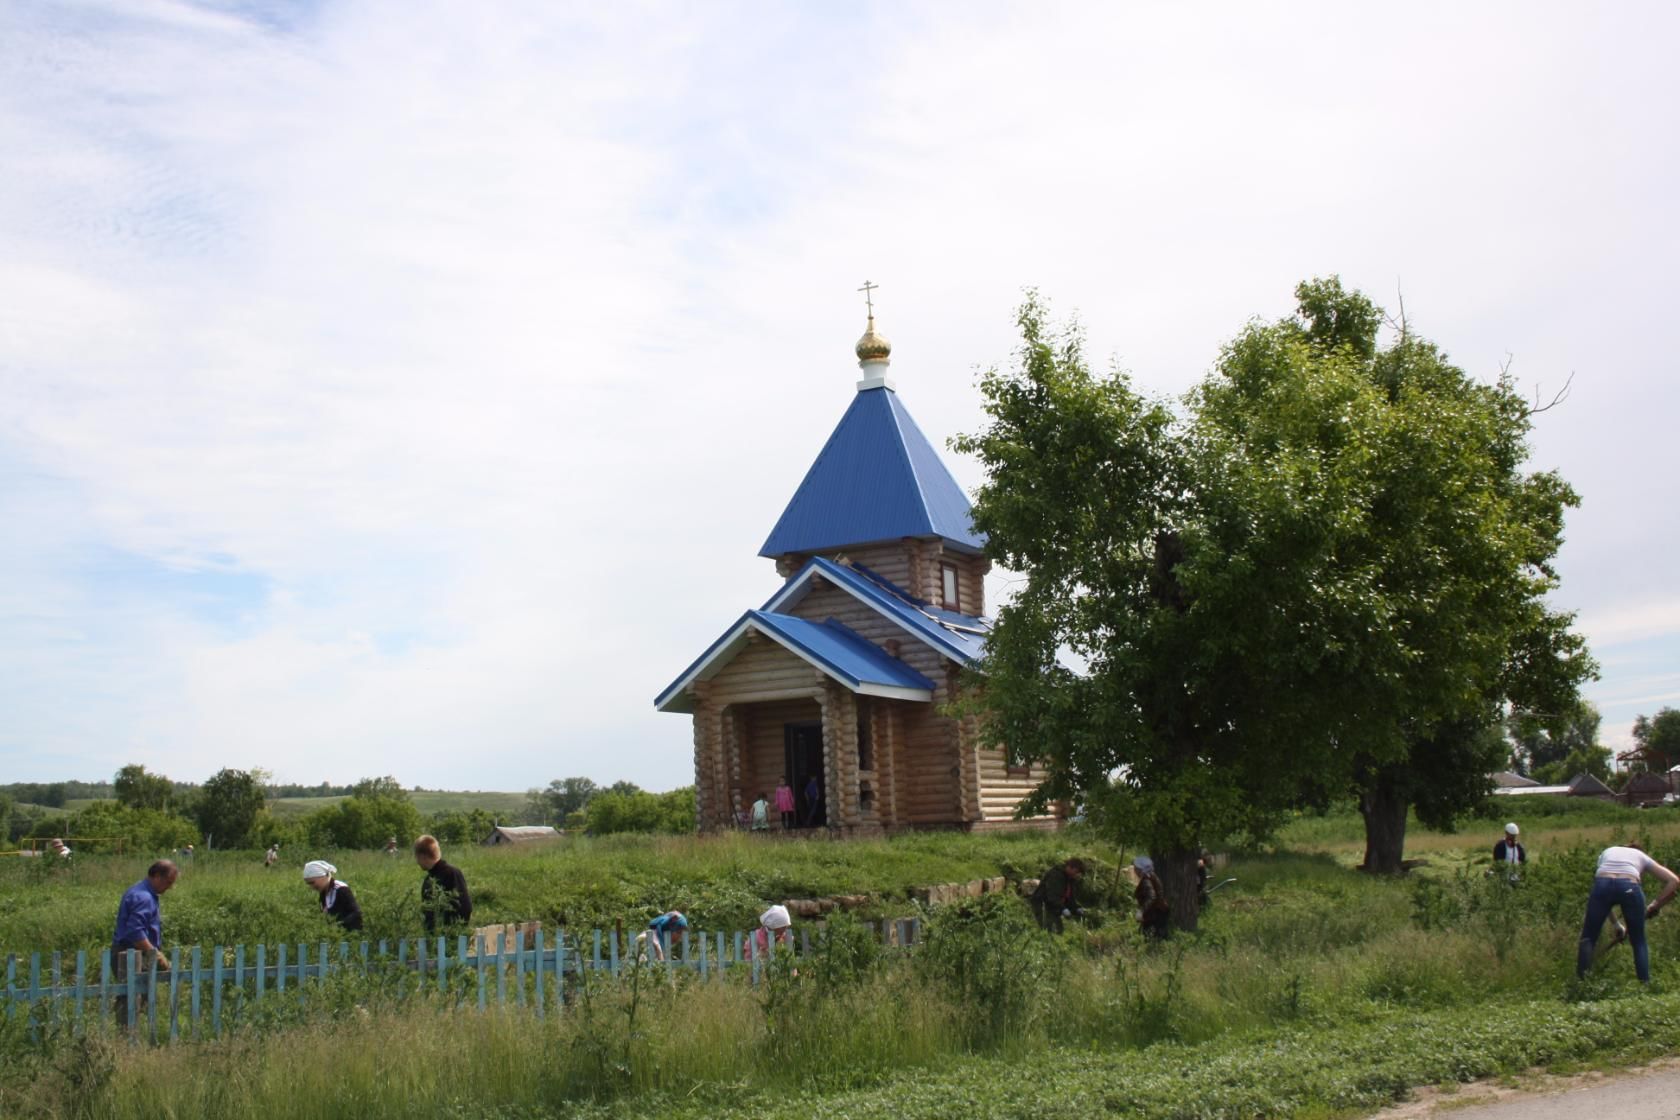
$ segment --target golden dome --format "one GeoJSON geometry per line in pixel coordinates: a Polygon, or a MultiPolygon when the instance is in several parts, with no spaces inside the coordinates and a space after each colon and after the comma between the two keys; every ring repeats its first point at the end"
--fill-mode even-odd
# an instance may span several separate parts
{"type": "Polygon", "coordinates": [[[891,343],[876,330],[872,314],[868,318],[866,330],[856,344],[855,353],[860,362],[884,362],[890,359],[891,343]]]}

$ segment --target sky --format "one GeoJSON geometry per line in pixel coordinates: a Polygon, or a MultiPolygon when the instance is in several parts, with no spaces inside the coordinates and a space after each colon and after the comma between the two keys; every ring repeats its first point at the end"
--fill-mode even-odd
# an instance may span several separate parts
{"type": "MultiPolygon", "coordinates": [[[[104,778],[134,760],[185,781],[234,765],[305,783],[387,774],[430,788],[520,789],[573,773],[665,790],[693,780],[688,717],[654,713],[651,699],[778,579],[756,551],[853,393],[867,278],[902,398],[936,444],[981,425],[977,373],[1012,361],[1014,310],[1029,286],[1085,325],[1091,352],[1152,394],[1183,394],[1250,318],[1287,315],[1296,281],[1335,273],[1407,318],[1472,374],[1492,379],[1507,362],[1526,392],[1570,397],[1537,419],[1532,466],[1561,471],[1584,498],[1568,520],[1557,605],[1577,612],[1603,673],[1587,690],[1619,749],[1636,714],[1680,702],[1680,606],[1671,432],[1680,404],[1668,335],[1677,235],[1680,8],[1662,4],[913,4],[216,3],[14,1],[0,13],[0,781],[104,778]]],[[[948,456],[960,483],[980,482],[975,463],[948,456]]]]}

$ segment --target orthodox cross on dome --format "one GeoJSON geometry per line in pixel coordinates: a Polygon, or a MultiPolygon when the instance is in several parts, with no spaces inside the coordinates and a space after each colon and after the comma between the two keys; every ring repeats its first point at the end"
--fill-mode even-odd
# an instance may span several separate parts
{"type": "Polygon", "coordinates": [[[878,288],[874,283],[866,280],[863,286],[856,290],[864,293],[866,297],[866,304],[869,318],[873,318],[872,296],[872,292],[878,288]]]}
{"type": "Polygon", "coordinates": [[[876,330],[873,315],[872,293],[879,287],[870,280],[857,290],[865,294],[868,317],[865,331],[854,348],[861,367],[866,372],[866,377],[859,387],[893,387],[885,377],[885,369],[889,362],[891,350],[891,343],[876,330]]]}

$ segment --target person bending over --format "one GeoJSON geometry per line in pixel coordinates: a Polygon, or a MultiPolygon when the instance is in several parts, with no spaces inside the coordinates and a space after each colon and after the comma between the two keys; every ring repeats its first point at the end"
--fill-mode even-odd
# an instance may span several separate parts
{"type": "Polygon", "coordinates": [[[1645,932],[1646,919],[1666,905],[1680,887],[1680,876],[1650,857],[1637,845],[1607,847],[1600,854],[1578,946],[1577,976],[1585,976],[1592,964],[1596,943],[1605,921],[1613,908],[1619,908],[1633,952],[1636,974],[1642,984],[1650,981],[1649,953],[1645,932]],[[1668,884],[1659,898],[1647,907],[1640,880],[1647,874],[1653,875],[1668,884]]]}

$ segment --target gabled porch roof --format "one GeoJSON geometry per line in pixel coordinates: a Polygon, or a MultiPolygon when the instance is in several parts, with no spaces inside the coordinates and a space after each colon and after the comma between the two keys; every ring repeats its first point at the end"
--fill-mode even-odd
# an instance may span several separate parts
{"type": "Polygon", "coordinates": [[[889,581],[863,567],[842,565],[823,557],[815,557],[808,561],[764,606],[765,611],[784,611],[794,606],[810,592],[815,577],[820,575],[959,664],[967,666],[984,654],[986,635],[992,626],[989,620],[942,609],[916,598],[889,581]]]}
{"type": "Polygon", "coordinates": [[[659,711],[692,712],[694,707],[687,690],[694,682],[709,679],[723,669],[747,644],[749,633],[760,633],[858,694],[930,702],[936,685],[907,664],[892,657],[833,618],[823,623],[767,610],[748,611],[654,700],[659,711]]]}

